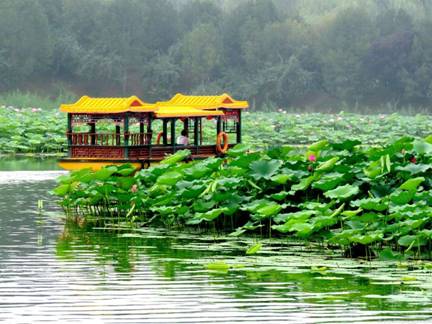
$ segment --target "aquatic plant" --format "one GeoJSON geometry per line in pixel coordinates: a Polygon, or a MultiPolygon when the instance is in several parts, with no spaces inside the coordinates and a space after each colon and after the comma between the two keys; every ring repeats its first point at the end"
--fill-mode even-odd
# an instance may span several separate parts
{"type": "Polygon", "coordinates": [[[261,151],[252,151],[249,145],[239,144],[231,150],[226,158],[213,158],[183,163],[190,153],[185,149],[169,157],[159,165],[137,172],[129,165],[107,167],[99,171],[81,170],[60,178],[54,193],[62,197],[61,204],[69,215],[80,217],[91,224],[104,225],[113,223],[139,227],[146,226],[162,226],[174,228],[195,227],[202,229],[225,231],[235,236],[248,232],[257,233],[263,236],[285,236],[298,239],[321,242],[328,246],[343,247],[348,255],[371,254],[385,246],[423,257],[429,252],[432,241],[432,187],[431,178],[432,138],[421,139],[403,137],[382,147],[364,148],[359,141],[348,140],[338,143],[320,141],[309,146],[305,154],[288,146],[276,147],[261,151]],[[313,161],[309,158],[312,154],[316,157],[313,161]]]}
{"type": "MultiPolygon", "coordinates": [[[[335,114],[321,114],[317,113],[297,114],[285,114],[280,112],[266,113],[249,113],[245,112],[243,120],[243,142],[259,148],[280,145],[293,144],[307,145],[325,138],[332,142],[342,142],[347,138],[360,141],[364,145],[383,145],[389,140],[405,135],[423,137],[429,134],[432,117],[424,115],[410,116],[404,116],[396,114],[376,116],[343,113],[335,114]]],[[[26,108],[4,105],[0,104],[0,153],[53,153],[66,151],[66,116],[55,110],[47,109],[36,105],[26,108]]],[[[215,143],[214,127],[208,127],[204,126],[203,138],[206,143],[215,143]]],[[[107,125],[98,125],[98,129],[102,131],[106,129],[107,125]]],[[[137,125],[131,125],[131,131],[138,131],[137,125]]],[[[159,132],[158,125],[155,125],[154,133],[159,132]]],[[[214,121],[205,121],[204,123],[211,123],[214,121]]]]}

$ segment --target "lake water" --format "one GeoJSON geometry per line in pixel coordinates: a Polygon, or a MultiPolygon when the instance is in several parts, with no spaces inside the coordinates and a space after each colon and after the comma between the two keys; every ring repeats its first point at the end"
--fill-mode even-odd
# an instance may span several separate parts
{"type": "Polygon", "coordinates": [[[310,323],[413,322],[432,321],[432,264],[428,262],[392,262],[351,260],[342,258],[339,252],[324,251],[315,246],[307,246],[281,240],[262,240],[263,248],[257,255],[245,256],[245,250],[256,242],[255,238],[227,239],[213,236],[143,229],[132,235],[87,230],[65,222],[62,212],[48,192],[55,186],[55,178],[63,172],[55,169],[55,160],[28,161],[0,161],[0,206],[0,321],[7,323],[67,322],[124,323],[310,323]],[[37,205],[38,200],[44,200],[44,208],[39,212],[37,205]]]}

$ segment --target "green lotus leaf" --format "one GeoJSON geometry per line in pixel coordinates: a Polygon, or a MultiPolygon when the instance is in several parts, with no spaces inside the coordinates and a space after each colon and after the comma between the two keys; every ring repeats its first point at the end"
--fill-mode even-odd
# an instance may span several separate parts
{"type": "Polygon", "coordinates": [[[291,223],[296,222],[304,222],[312,216],[317,214],[317,211],[313,210],[305,210],[301,211],[289,213],[279,214],[277,216],[273,217],[273,221],[278,224],[284,222],[286,223],[291,222],[291,223]]]}
{"type": "Polygon", "coordinates": [[[182,179],[183,175],[180,173],[176,171],[172,171],[161,175],[162,176],[159,176],[157,180],[157,184],[163,185],[172,186],[182,179]]]}
{"type": "Polygon", "coordinates": [[[379,257],[379,260],[384,261],[399,261],[403,259],[403,255],[400,253],[396,251],[394,251],[390,248],[386,248],[378,253],[379,257]]]}
{"type": "Polygon", "coordinates": [[[414,196],[414,192],[403,190],[398,189],[393,193],[390,196],[391,201],[395,204],[398,205],[404,205],[408,203],[412,200],[414,196]]]}
{"type": "Polygon", "coordinates": [[[383,232],[381,231],[377,231],[375,232],[371,232],[367,234],[363,235],[359,235],[359,234],[351,236],[350,239],[351,242],[358,243],[365,245],[368,245],[375,242],[380,241],[382,240],[383,236],[383,232]]]}
{"type": "Polygon", "coordinates": [[[279,174],[272,177],[271,176],[271,180],[274,182],[282,185],[287,183],[289,181],[293,180],[293,175],[287,174],[279,174]]]}
{"type": "Polygon", "coordinates": [[[248,152],[251,148],[252,147],[248,144],[244,144],[240,143],[242,144],[237,144],[233,147],[231,148],[227,151],[227,155],[232,157],[243,156],[244,153],[248,152]]]}
{"type": "Polygon", "coordinates": [[[384,170],[381,159],[380,160],[374,161],[370,163],[368,167],[364,168],[363,171],[367,177],[373,179],[380,175],[384,172],[384,170]]]}
{"type": "Polygon", "coordinates": [[[253,255],[257,253],[261,250],[262,246],[262,244],[261,243],[257,243],[246,250],[246,255],[253,255]]]}
{"type": "Polygon", "coordinates": [[[412,192],[417,190],[417,188],[421,183],[425,181],[425,178],[423,177],[416,177],[418,178],[413,178],[406,181],[398,188],[412,192]]]}
{"type": "Polygon", "coordinates": [[[342,200],[347,199],[358,194],[359,192],[359,188],[360,187],[347,184],[348,185],[340,186],[332,190],[325,192],[324,195],[325,196],[332,199],[337,199],[342,200]]]}
{"type": "Polygon", "coordinates": [[[361,141],[357,140],[345,140],[344,142],[331,144],[332,147],[337,150],[345,150],[352,151],[354,147],[359,145],[360,143],[361,145],[361,141]]]}
{"type": "Polygon", "coordinates": [[[108,166],[110,167],[105,167],[97,171],[93,174],[93,178],[97,180],[103,181],[106,180],[112,175],[117,172],[117,167],[115,166],[108,166]]]}
{"type": "Polygon", "coordinates": [[[430,155],[432,152],[432,144],[430,144],[427,142],[423,140],[416,140],[415,142],[414,140],[413,149],[415,153],[422,155],[430,155]]]}
{"type": "Polygon", "coordinates": [[[136,180],[133,178],[117,178],[116,180],[117,184],[121,189],[125,190],[129,190],[135,184],[136,180]]]}
{"type": "Polygon", "coordinates": [[[403,171],[408,172],[412,175],[417,175],[415,174],[423,173],[431,169],[432,167],[432,165],[426,164],[417,164],[411,163],[403,167],[400,166],[396,168],[396,171],[403,171]]]}
{"type": "Polygon", "coordinates": [[[313,225],[314,231],[317,231],[323,228],[332,226],[338,223],[338,221],[339,221],[337,217],[329,216],[319,216],[314,218],[312,223],[313,225]]]}
{"type": "Polygon", "coordinates": [[[360,207],[361,209],[379,211],[383,211],[387,209],[388,208],[388,204],[386,202],[379,198],[365,198],[359,200],[351,201],[351,206],[356,207],[360,207]]]}
{"type": "Polygon", "coordinates": [[[339,157],[334,157],[322,163],[316,168],[315,172],[324,172],[328,171],[332,169],[339,159],[339,157]]]}
{"type": "Polygon", "coordinates": [[[214,207],[215,206],[215,202],[210,200],[211,201],[197,200],[192,206],[194,211],[202,213],[208,211],[214,207]]]}
{"type": "Polygon", "coordinates": [[[71,188],[70,184],[64,184],[56,187],[52,192],[56,195],[62,197],[69,193],[70,186],[71,188]]]}
{"type": "Polygon", "coordinates": [[[319,180],[318,180],[313,183],[312,186],[313,188],[322,190],[323,191],[327,191],[333,189],[343,182],[344,180],[344,174],[334,172],[323,175],[319,180]]]}
{"type": "Polygon", "coordinates": [[[307,189],[317,177],[316,175],[313,175],[306,178],[304,178],[297,184],[291,186],[291,191],[295,192],[298,191],[302,191],[307,189]]]}
{"type": "Polygon", "coordinates": [[[346,210],[341,213],[342,215],[347,217],[349,218],[353,217],[357,215],[363,211],[364,210],[360,208],[356,210],[346,210]]]}
{"type": "Polygon", "coordinates": [[[238,167],[244,169],[249,170],[250,164],[255,161],[261,159],[261,154],[257,152],[254,153],[253,153],[242,155],[237,157],[233,160],[228,163],[229,168],[234,167],[238,167]]]}
{"type": "Polygon", "coordinates": [[[211,173],[213,171],[212,170],[206,167],[199,165],[196,164],[191,167],[185,170],[184,173],[184,174],[190,178],[195,179],[199,179],[205,177],[211,173]]]}
{"type": "Polygon", "coordinates": [[[271,198],[275,200],[280,201],[284,200],[289,194],[289,193],[285,191],[281,191],[281,192],[270,195],[271,198]]]}
{"type": "Polygon", "coordinates": [[[308,147],[308,151],[314,152],[318,152],[322,150],[324,148],[329,144],[327,140],[321,140],[321,141],[314,143],[308,147]]]}
{"type": "Polygon", "coordinates": [[[261,220],[266,218],[271,217],[278,214],[282,209],[282,208],[279,204],[272,202],[265,206],[261,207],[256,210],[256,214],[251,217],[254,219],[261,220]]]}
{"type": "Polygon", "coordinates": [[[250,167],[253,172],[251,173],[254,178],[257,179],[270,179],[276,172],[280,167],[282,165],[282,161],[278,160],[259,160],[251,163],[250,167]]]}
{"type": "Polygon", "coordinates": [[[285,146],[274,147],[267,150],[266,154],[272,159],[286,159],[287,155],[294,149],[292,147],[284,145],[285,146]]]}
{"type": "Polygon", "coordinates": [[[217,209],[213,209],[204,213],[197,213],[194,217],[194,219],[208,221],[213,221],[225,212],[227,211],[227,208],[215,208],[217,209]]]}
{"type": "Polygon", "coordinates": [[[136,168],[132,165],[128,163],[117,167],[117,173],[123,176],[129,176],[136,172],[136,168]]]}
{"type": "Polygon", "coordinates": [[[315,227],[314,225],[307,223],[296,223],[291,226],[290,231],[294,231],[300,237],[305,238],[309,236],[314,231],[315,227]]]}
{"type": "Polygon", "coordinates": [[[170,155],[160,162],[161,165],[173,165],[179,162],[184,160],[190,156],[191,155],[191,151],[189,150],[181,150],[179,151],[178,151],[174,154],[170,155]]]}
{"type": "Polygon", "coordinates": [[[418,236],[412,235],[407,235],[403,236],[398,239],[398,243],[400,246],[407,247],[414,243],[417,237],[418,236]]]}

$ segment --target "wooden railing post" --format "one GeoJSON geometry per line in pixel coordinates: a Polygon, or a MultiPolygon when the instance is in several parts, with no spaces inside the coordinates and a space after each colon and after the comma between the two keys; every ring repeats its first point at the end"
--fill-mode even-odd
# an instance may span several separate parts
{"type": "Polygon", "coordinates": [[[237,143],[241,143],[242,140],[241,135],[242,131],[241,114],[241,110],[238,110],[238,114],[237,131],[237,135],[236,133],[237,140],[236,138],[237,142],[237,143]]]}
{"type": "Polygon", "coordinates": [[[124,155],[125,159],[128,159],[129,155],[129,117],[127,113],[125,113],[124,120],[124,155]]]}
{"type": "Polygon", "coordinates": [[[72,119],[73,115],[69,113],[67,115],[67,137],[68,153],[68,157],[72,157],[72,119]]]}

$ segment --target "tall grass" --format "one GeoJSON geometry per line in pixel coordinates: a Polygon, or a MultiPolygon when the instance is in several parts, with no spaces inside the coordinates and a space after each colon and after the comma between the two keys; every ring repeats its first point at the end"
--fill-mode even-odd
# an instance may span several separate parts
{"type": "Polygon", "coordinates": [[[12,106],[18,108],[28,108],[30,107],[46,109],[54,109],[59,107],[59,105],[63,103],[73,102],[78,98],[73,93],[65,91],[61,91],[58,96],[44,96],[36,93],[28,92],[23,92],[19,90],[8,92],[0,94],[0,106],[12,106]]]}

